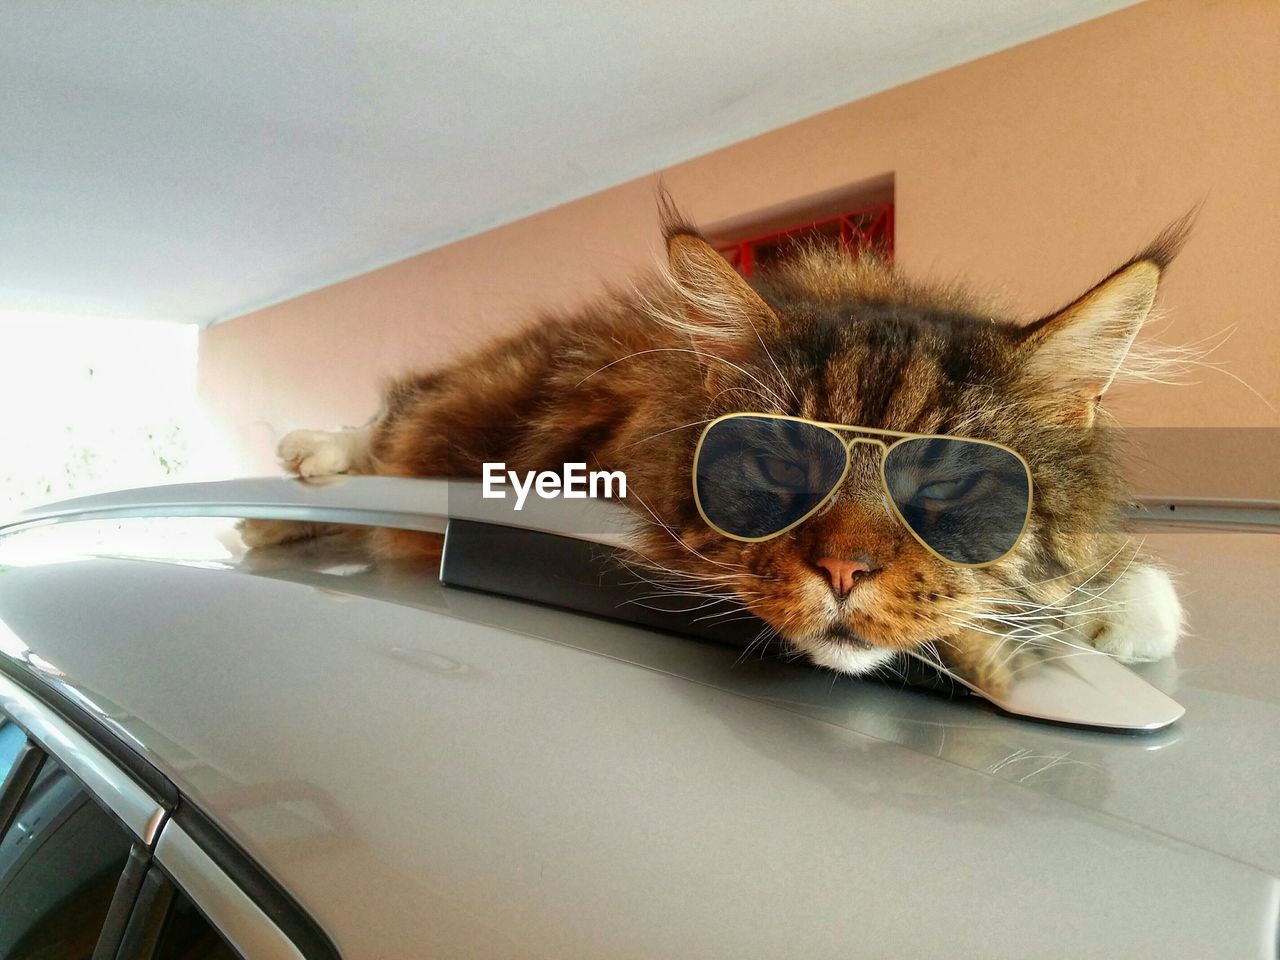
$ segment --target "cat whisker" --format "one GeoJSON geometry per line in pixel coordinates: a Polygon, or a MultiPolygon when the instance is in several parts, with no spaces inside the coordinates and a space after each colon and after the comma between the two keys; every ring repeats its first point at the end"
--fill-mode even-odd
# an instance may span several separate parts
{"type": "MultiPolygon", "coordinates": [[[[1061,614],[1039,614],[1032,616],[1007,616],[978,611],[964,611],[964,615],[1010,627],[1030,627],[1036,625],[1063,623],[1067,615],[1061,614]]],[[[1092,609],[1087,612],[1094,615],[1112,612],[1122,608],[1112,607],[1092,609]]],[[[1079,613],[1073,616],[1080,617],[1079,613]]]]}
{"type": "MultiPolygon", "coordinates": [[[[719,596],[719,598],[709,599],[702,603],[695,604],[690,607],[657,607],[650,605],[649,609],[663,609],[668,613],[697,613],[728,602],[728,596],[719,596]]],[[[661,595],[653,596],[635,596],[634,603],[640,603],[644,600],[661,600],[674,599],[661,595]]],[[[628,599],[626,603],[632,603],[632,599],[628,599]]]]}
{"type": "MultiPolygon", "coordinates": [[[[1033,647],[1039,650],[1051,649],[1053,644],[1066,647],[1079,653],[1086,653],[1095,652],[1094,648],[1076,643],[1063,639],[1060,633],[1054,633],[1034,636],[1023,638],[999,666],[1006,667],[1020,653],[1028,647],[1033,647]]],[[[1058,657],[1037,656],[1035,663],[1042,663],[1058,657]]]]}
{"type": "Polygon", "coordinates": [[[639,599],[681,598],[690,599],[699,599],[718,602],[733,602],[741,606],[763,597],[759,591],[743,591],[735,590],[731,592],[720,589],[692,589],[674,586],[648,581],[643,581],[656,592],[637,595],[639,599]]]}
{"type": "Polygon", "coordinates": [[[970,620],[943,615],[945,619],[965,629],[994,637],[1000,639],[1007,639],[1010,635],[1008,631],[1000,631],[974,623],[970,620]]]}
{"type": "MultiPolygon", "coordinates": [[[[1004,668],[1030,646],[1045,649],[1065,647],[1080,653],[1091,652],[1094,648],[1069,639],[1078,634],[1079,626],[1068,621],[1125,609],[1127,601],[1107,598],[1107,594],[1122,580],[1135,561],[1143,544],[1134,545],[1129,538],[1111,556],[1096,564],[1096,569],[1080,583],[1071,586],[1056,602],[1042,603],[1023,598],[1001,597],[979,597],[969,601],[1000,607],[1013,607],[1013,610],[973,609],[962,608],[954,613],[943,612],[942,616],[959,627],[992,637],[998,640],[983,658],[985,662],[1003,656],[998,666],[1004,668]],[[1102,589],[1088,590],[1088,585],[1106,571],[1123,552],[1132,550],[1123,567],[1102,589]]],[[[1066,574],[1078,576],[1095,565],[1091,564],[1066,574]]],[[[947,597],[952,603],[963,603],[957,598],[947,597]]]]}
{"type": "Polygon", "coordinates": [[[755,323],[751,322],[751,327],[763,351],[778,375],[779,379],[791,394],[798,408],[801,404],[801,400],[777,363],[760,333],[755,323]]]}
{"type": "Polygon", "coordinates": [[[1064,626],[1057,630],[1045,631],[1034,625],[1019,625],[1009,630],[1001,631],[986,627],[967,619],[954,618],[948,616],[947,619],[978,632],[998,637],[1018,639],[1023,637],[1033,640],[1042,639],[1068,643],[1060,639],[1062,635],[1071,632],[1071,628],[1064,626]]]}
{"type": "MultiPolygon", "coordinates": [[[[1082,592],[1095,599],[1104,595],[1122,581],[1136,561],[1141,548],[1145,545],[1145,537],[1134,547],[1131,555],[1120,572],[1114,576],[1108,584],[1096,593],[1084,590],[1086,586],[1100,575],[1110,564],[1110,559],[1105,567],[1101,568],[1081,583],[1071,588],[1062,599],[1069,597],[1078,592],[1082,592]]],[[[1132,542],[1132,538],[1128,538],[1122,547],[1113,554],[1112,559],[1119,555],[1125,547],[1132,542]]]]}
{"type": "MultiPolygon", "coordinates": [[[[1079,608],[1085,605],[1084,601],[1061,608],[1045,606],[1022,612],[994,612],[987,610],[964,610],[964,614],[1011,624],[1022,624],[1063,620],[1067,616],[1081,616],[1082,612],[1088,614],[1095,614],[1123,611],[1130,601],[1125,600],[1108,600],[1089,607],[1081,612],[1079,608]]],[[[1088,603],[1095,603],[1092,599],[1088,603]]]]}
{"type": "MultiPolygon", "coordinates": [[[[1047,619],[1059,619],[1069,616],[1079,617],[1089,614],[1096,614],[1123,608],[1127,601],[1113,599],[1102,602],[1107,592],[1120,582],[1135,561],[1144,541],[1138,543],[1122,570],[1102,589],[1095,592],[1084,589],[1096,578],[1131,544],[1132,540],[1126,540],[1124,545],[1099,565],[1096,571],[1079,584],[1071,587],[1054,602],[1037,603],[1029,600],[995,597],[976,599],[980,602],[1007,605],[1020,605],[1024,608],[1020,612],[1004,613],[967,611],[969,616],[979,615],[985,619],[1013,621],[1024,625],[1044,612],[1047,619]],[[1063,602],[1082,593],[1084,598],[1070,603],[1063,602]]],[[[1077,575],[1089,567],[1085,567],[1072,572],[1077,575]]],[[[953,602],[963,602],[955,598],[947,597],[953,602]]]]}
{"type": "MultiPolygon", "coordinates": [[[[1001,665],[1005,665],[1029,644],[1041,644],[1052,643],[1068,647],[1082,653],[1094,651],[1095,647],[1074,643],[1064,638],[1065,634],[1075,632],[1073,628],[1065,624],[1058,630],[1046,632],[1032,625],[1024,618],[1010,618],[987,614],[975,614],[981,619],[1003,622],[1012,627],[1011,631],[1003,635],[1007,640],[1022,639],[1001,665]],[[1019,638],[1018,633],[1030,635],[1019,638]]],[[[1096,602],[1121,581],[1137,557],[1137,550],[1122,570],[1107,586],[1095,593],[1086,591],[1088,602],[1096,602]]],[[[999,636],[997,632],[983,628],[969,619],[963,624],[969,628],[999,636]]],[[[1125,601],[1110,601],[1105,606],[1114,609],[1122,609],[1125,601]]],[[[1055,619],[1063,620],[1067,616],[1078,616],[1082,614],[1072,612],[1055,619]]],[[[1081,584],[1067,593],[1068,597],[1085,585],[1081,584]]],[[[1090,609],[1086,613],[1106,612],[1101,609],[1090,609]]],[[[1086,583],[1098,576],[1096,572],[1086,583]]],[[[1003,644],[997,644],[996,650],[1002,648],[1003,644]]]]}
{"type": "Polygon", "coordinates": [[[1270,400],[1240,376],[1223,366],[1223,361],[1210,361],[1209,356],[1227,343],[1238,330],[1239,323],[1228,326],[1222,330],[1182,345],[1172,345],[1156,342],[1137,343],[1120,370],[1121,375],[1130,379],[1166,385],[1186,384],[1186,373],[1195,368],[1209,369],[1233,379],[1260,400],[1272,413],[1279,412],[1270,400]]]}
{"type": "MultiPolygon", "coordinates": [[[[1068,604],[1058,604],[1042,603],[1031,601],[1019,601],[1003,598],[977,597],[971,598],[980,603],[989,603],[1004,606],[1013,606],[1023,608],[1003,615],[1014,616],[1021,616],[1025,614],[1037,614],[1045,610],[1071,610],[1087,606],[1100,596],[1091,594],[1087,599],[1068,604]]],[[[1122,605],[1128,601],[1111,600],[1107,603],[1122,605]]],[[[956,598],[946,598],[952,600],[956,598]]]]}
{"type": "Polygon", "coordinates": [[[734,662],[735,666],[741,663],[749,656],[753,649],[759,648],[762,659],[769,642],[777,636],[777,632],[766,624],[746,646],[734,662]]]}
{"type": "Polygon", "coordinates": [[[894,660],[889,660],[877,665],[867,675],[872,676],[885,680],[892,678],[900,682],[902,686],[906,686],[908,681],[905,673],[894,666],[894,660]]]}
{"type": "Polygon", "coordinates": [[[638,445],[668,434],[695,426],[703,425],[711,422],[711,418],[707,418],[664,430],[634,441],[626,446],[629,448],[638,445]]]}
{"type": "Polygon", "coordinates": [[[703,608],[697,607],[688,610],[680,609],[673,609],[669,607],[657,606],[642,602],[638,599],[630,598],[623,602],[623,605],[631,605],[655,612],[666,614],[682,614],[694,612],[703,608]]]}
{"type": "MultiPolygon", "coordinates": [[[[1125,539],[1119,548],[1109,556],[1055,576],[1039,580],[1030,581],[1009,587],[1010,592],[1022,593],[1028,588],[1047,585],[1062,580],[1081,575],[1086,571],[1095,567],[1099,568],[1093,577],[1105,569],[1132,544],[1133,538],[1129,537],[1125,539]]],[[[1145,537],[1134,549],[1135,556],[1145,542],[1145,537]]]]}
{"type": "Polygon", "coordinates": [[[668,576],[674,579],[678,579],[711,583],[715,581],[737,582],[743,578],[764,579],[758,575],[748,572],[739,573],[709,574],[698,573],[669,567],[647,558],[642,562],[638,562],[625,558],[620,558],[621,565],[631,570],[645,570],[659,576],[668,576]]]}
{"type": "Polygon", "coordinates": [[[713,587],[739,584],[746,580],[772,584],[776,580],[746,571],[729,574],[701,574],[669,568],[649,561],[643,564],[622,560],[625,569],[646,582],[659,585],[665,582],[713,587]],[[664,579],[655,580],[645,577],[643,571],[664,579]]]}
{"type": "Polygon", "coordinates": [[[737,590],[732,582],[718,582],[702,581],[695,579],[664,579],[660,577],[656,579],[649,577],[638,571],[632,570],[631,574],[635,579],[628,585],[637,586],[643,583],[655,588],[669,592],[702,593],[706,594],[729,595],[737,590]]]}
{"type": "Polygon", "coordinates": [[[704,622],[713,623],[717,626],[723,626],[734,623],[748,621],[754,619],[753,615],[748,613],[744,613],[738,616],[729,616],[735,612],[731,610],[705,615],[697,618],[692,621],[694,624],[704,622]]]}
{"type": "Polygon", "coordinates": [[[681,546],[696,557],[708,563],[727,568],[741,567],[744,565],[720,562],[710,559],[689,545],[665,522],[657,514],[639,495],[632,491],[630,496],[643,506],[657,524],[681,546]]]}
{"type": "Polygon", "coordinates": [[[637,579],[629,585],[637,585],[642,582],[658,588],[672,590],[701,590],[719,592],[723,592],[725,586],[731,586],[736,580],[724,582],[705,580],[697,578],[684,578],[654,579],[645,576],[638,570],[630,569],[630,573],[637,579]]]}
{"type": "Polygon", "coordinates": [[[1084,652],[1093,649],[1080,646],[1062,638],[1062,634],[1066,630],[1047,633],[1040,631],[1032,630],[1029,636],[1020,631],[1003,632],[991,630],[966,621],[954,620],[961,627],[995,637],[999,642],[993,645],[982,658],[982,663],[993,662],[996,656],[1005,651],[1010,643],[1012,647],[996,666],[1003,669],[1020,653],[1030,645],[1045,646],[1055,643],[1084,652]]]}
{"type": "Polygon", "coordinates": [[[724,602],[733,598],[729,596],[717,593],[698,591],[674,590],[665,589],[659,585],[653,585],[658,587],[656,592],[635,595],[634,599],[643,600],[698,601],[704,601],[710,604],[724,602]]]}

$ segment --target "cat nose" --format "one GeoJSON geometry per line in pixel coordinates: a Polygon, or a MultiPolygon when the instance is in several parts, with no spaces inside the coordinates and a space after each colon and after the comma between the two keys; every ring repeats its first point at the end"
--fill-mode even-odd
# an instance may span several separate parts
{"type": "Polygon", "coordinates": [[[838,596],[843,598],[852,590],[859,577],[872,573],[873,569],[869,562],[869,558],[840,559],[829,557],[824,557],[815,561],[815,565],[826,573],[832,589],[838,596]]]}

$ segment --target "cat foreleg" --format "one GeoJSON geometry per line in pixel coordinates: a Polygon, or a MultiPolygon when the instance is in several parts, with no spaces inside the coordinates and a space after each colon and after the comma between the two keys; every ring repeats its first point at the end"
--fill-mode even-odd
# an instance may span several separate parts
{"type": "MultiPolygon", "coordinates": [[[[313,478],[351,472],[360,472],[369,466],[372,426],[338,431],[293,430],[278,443],[277,451],[282,467],[304,478],[313,478]]],[[[245,545],[252,549],[261,549],[325,535],[339,529],[337,525],[278,519],[247,519],[239,522],[237,528],[245,545]]]]}
{"type": "Polygon", "coordinates": [[[247,519],[239,521],[237,529],[246,547],[253,549],[263,549],[283,544],[320,537],[339,529],[338,525],[301,521],[264,519],[247,519]]]}

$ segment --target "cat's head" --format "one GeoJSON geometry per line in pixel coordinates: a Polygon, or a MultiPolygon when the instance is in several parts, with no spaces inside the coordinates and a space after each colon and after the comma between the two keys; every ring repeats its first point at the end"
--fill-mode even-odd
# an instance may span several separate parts
{"type": "MultiPolygon", "coordinates": [[[[679,565],[721,589],[730,589],[794,648],[820,664],[850,673],[872,669],[896,651],[931,645],[947,660],[953,638],[1001,634],[1029,585],[1071,580],[1072,572],[1107,563],[1124,496],[1115,447],[1099,405],[1152,309],[1160,279],[1182,236],[1175,229],[1061,310],[1028,324],[998,316],[960,293],[913,285],[873,258],[853,259],[841,248],[805,248],[748,284],[695,230],[677,222],[668,225],[669,282],[674,292],[663,317],[698,354],[706,421],[733,412],[755,412],[917,434],[947,434],[996,442],[1018,452],[1031,470],[1034,495],[1025,533],[1010,554],[987,566],[958,566],[944,561],[913,536],[887,502],[879,468],[884,449],[874,444],[853,444],[848,473],[833,499],[815,514],[779,536],[753,543],[730,539],[710,528],[687,492],[695,438],[686,430],[668,482],[684,491],[671,531],[679,541],[679,565]]],[[[762,469],[782,480],[812,467],[777,450],[762,469]]]]}

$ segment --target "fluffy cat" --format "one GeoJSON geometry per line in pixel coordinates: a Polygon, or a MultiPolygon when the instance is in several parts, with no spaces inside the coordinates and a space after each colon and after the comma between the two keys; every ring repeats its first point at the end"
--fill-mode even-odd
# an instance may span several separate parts
{"type": "MultiPolygon", "coordinates": [[[[1137,552],[1121,528],[1125,493],[1114,437],[1100,405],[1155,302],[1158,285],[1186,230],[1178,225],[1066,307],[1031,323],[1015,323],[962,293],[911,283],[876,258],[820,246],[803,248],[748,284],[690,225],[669,213],[664,222],[669,267],[642,287],[609,295],[571,317],[546,319],[447,366],[390,382],[379,415],[366,427],[341,431],[293,431],[278,447],[284,466],[305,477],[347,472],[399,476],[479,477],[485,461],[504,461],[512,470],[559,470],[565,461],[627,473],[629,505],[639,518],[634,560],[642,576],[680,592],[738,601],[766,622],[786,644],[815,663],[849,674],[873,670],[905,648],[923,652],[991,687],[1007,683],[1015,652],[1039,647],[1061,655],[1086,643],[1126,660],[1157,659],[1173,651],[1181,629],[1181,610],[1169,576],[1137,552]],[[821,421],[916,433],[944,433],[995,441],[1022,453],[1033,472],[1034,506],[1024,538],[1010,555],[984,568],[950,566],[924,549],[886,508],[867,461],[879,452],[857,444],[848,477],[829,506],[780,537],[755,544],[726,538],[706,526],[690,492],[691,462],[701,427],[717,416],[734,411],[786,414],[821,421]],[[857,574],[837,579],[828,558],[859,558],[857,574]]],[[[382,556],[427,555],[438,549],[433,538],[403,530],[369,530],[373,551],[382,556]]],[[[242,530],[247,544],[260,547],[322,532],[295,522],[247,521],[242,530]]]]}

